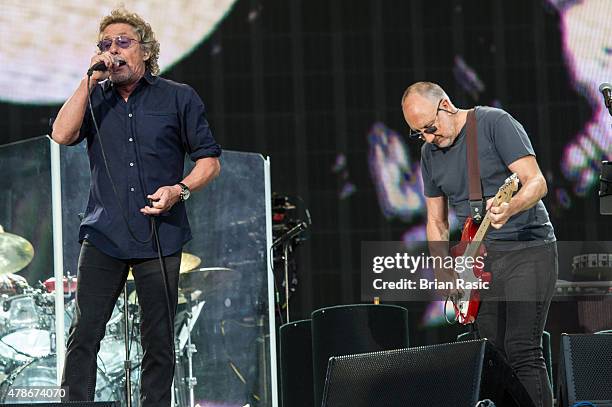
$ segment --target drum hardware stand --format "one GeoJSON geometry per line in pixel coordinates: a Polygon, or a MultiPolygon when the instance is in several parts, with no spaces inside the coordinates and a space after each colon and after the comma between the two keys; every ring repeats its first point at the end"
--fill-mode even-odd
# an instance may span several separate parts
{"type": "Polygon", "coordinates": [[[181,388],[185,382],[184,373],[181,369],[177,369],[176,367],[180,366],[180,352],[181,352],[179,339],[175,338],[174,352],[175,356],[175,367],[174,378],[171,387],[171,393],[172,397],[171,404],[172,407],[181,407],[185,405],[184,395],[181,388]]]}
{"type": "Polygon", "coordinates": [[[124,322],[125,356],[124,364],[125,374],[125,382],[126,404],[127,407],[131,407],[132,403],[132,394],[131,375],[132,367],[130,357],[130,352],[129,345],[130,347],[129,328],[128,309],[128,305],[127,284],[125,284],[123,289],[124,311],[124,322]]]}
{"type": "MultiPolygon", "coordinates": [[[[186,325],[188,329],[187,343],[186,350],[186,354],[188,362],[188,376],[185,380],[189,390],[189,406],[194,407],[195,400],[194,397],[194,388],[197,383],[197,379],[193,375],[193,354],[197,352],[195,345],[192,344],[191,337],[191,324],[190,322],[193,316],[190,310],[186,315],[186,325]]],[[[191,307],[191,302],[192,301],[188,300],[188,306],[191,307]]]]}
{"type": "Polygon", "coordinates": [[[185,319],[182,324],[176,339],[176,366],[180,366],[181,351],[185,349],[188,365],[188,376],[184,377],[184,372],[180,369],[175,369],[175,379],[173,383],[173,389],[172,393],[174,397],[173,406],[179,406],[186,401],[178,388],[186,385],[189,390],[189,407],[195,407],[195,398],[194,389],[197,384],[197,379],[193,373],[193,354],[198,352],[191,340],[191,332],[206,301],[193,301],[190,293],[187,297],[187,308],[189,311],[185,312],[185,319]]]}
{"type": "MultiPolygon", "coordinates": [[[[184,377],[184,370],[179,368],[175,370],[175,379],[173,383],[173,389],[172,393],[175,397],[173,405],[176,407],[183,407],[186,401],[180,389],[180,388],[186,385],[189,392],[188,407],[195,407],[195,402],[194,389],[197,384],[197,379],[193,374],[193,354],[198,352],[195,346],[191,343],[191,335],[190,322],[193,316],[191,312],[187,312],[185,320],[181,328],[187,328],[187,343],[184,348],[188,364],[188,376],[184,377]]],[[[177,338],[175,342],[175,366],[180,368],[181,356],[181,350],[180,339],[177,338]]]]}

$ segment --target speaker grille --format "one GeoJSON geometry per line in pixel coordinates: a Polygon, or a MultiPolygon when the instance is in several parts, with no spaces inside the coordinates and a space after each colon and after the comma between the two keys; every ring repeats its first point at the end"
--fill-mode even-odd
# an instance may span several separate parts
{"type": "Polygon", "coordinates": [[[573,335],[569,336],[569,341],[574,387],[575,400],[612,400],[612,335],[603,335],[573,335]]]}
{"type": "Polygon", "coordinates": [[[324,407],[361,406],[382,406],[386,407],[416,405],[449,406],[472,406],[478,401],[480,380],[485,351],[485,341],[470,341],[454,344],[447,344],[337,357],[330,360],[324,403],[324,407]],[[445,389],[442,393],[432,389],[445,389]]]}

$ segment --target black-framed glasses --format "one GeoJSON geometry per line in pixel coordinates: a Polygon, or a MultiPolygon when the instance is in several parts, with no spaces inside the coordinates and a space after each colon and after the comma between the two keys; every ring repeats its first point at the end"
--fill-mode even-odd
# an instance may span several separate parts
{"type": "Polygon", "coordinates": [[[410,128],[410,131],[408,135],[409,138],[414,140],[419,139],[424,139],[424,134],[433,134],[439,129],[434,125],[437,120],[438,115],[439,111],[448,111],[440,107],[441,103],[444,99],[440,99],[440,100],[437,106],[436,113],[434,118],[431,122],[432,124],[426,127],[421,131],[416,131],[410,128]]]}
{"type": "Polygon", "coordinates": [[[140,41],[130,38],[126,36],[121,35],[111,38],[105,38],[100,41],[97,45],[101,52],[105,52],[109,50],[114,42],[117,46],[123,49],[128,49],[131,45],[133,41],[139,43],[140,41]]]}

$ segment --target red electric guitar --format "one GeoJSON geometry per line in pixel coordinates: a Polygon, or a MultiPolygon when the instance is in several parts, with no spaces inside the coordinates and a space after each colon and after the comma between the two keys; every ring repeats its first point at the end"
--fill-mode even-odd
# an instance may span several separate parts
{"type": "MultiPolygon", "coordinates": [[[[460,243],[450,249],[452,257],[463,257],[475,259],[486,254],[486,249],[483,244],[483,240],[490,226],[491,222],[488,211],[479,226],[469,217],[465,220],[460,243]]],[[[480,301],[480,295],[478,289],[474,288],[463,288],[459,297],[451,298],[455,312],[456,320],[460,323],[466,325],[474,322],[478,312],[480,301]]],[[[461,262],[466,266],[463,272],[458,274],[458,278],[462,279],[464,283],[464,287],[471,287],[478,286],[480,282],[490,282],[491,278],[490,273],[484,271],[483,268],[475,264],[471,267],[466,267],[470,262],[461,262]]],[[[519,180],[516,174],[513,174],[507,178],[494,197],[493,206],[498,206],[503,203],[507,203],[518,189],[519,180]]]]}

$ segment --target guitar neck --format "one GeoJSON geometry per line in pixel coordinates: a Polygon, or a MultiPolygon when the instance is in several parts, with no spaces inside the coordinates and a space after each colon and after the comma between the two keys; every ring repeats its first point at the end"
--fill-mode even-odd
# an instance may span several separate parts
{"type": "Polygon", "coordinates": [[[491,222],[488,211],[471,241],[468,245],[463,255],[467,257],[475,258],[487,232],[490,226],[491,222]]]}
{"type": "MultiPolygon", "coordinates": [[[[485,236],[489,229],[491,222],[489,211],[487,212],[478,229],[468,245],[463,255],[475,258],[483,241],[485,236]]],[[[513,194],[518,188],[518,175],[513,174],[507,178],[503,186],[499,190],[493,199],[493,206],[496,206],[500,204],[509,202],[513,194]]]]}

